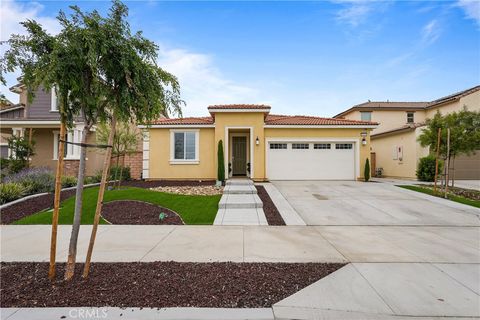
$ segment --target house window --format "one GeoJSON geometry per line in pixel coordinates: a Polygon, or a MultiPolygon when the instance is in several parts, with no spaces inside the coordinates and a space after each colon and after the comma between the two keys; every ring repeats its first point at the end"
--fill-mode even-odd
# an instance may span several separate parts
{"type": "MultiPolygon", "coordinates": [[[[66,143],[64,146],[64,159],[79,159],[80,153],[80,146],[75,145],[66,143]]],[[[68,132],[65,136],[64,140],[68,142],[79,142],[80,140],[81,130],[74,129],[74,130],[68,132]]],[[[58,153],[60,142],[60,135],[58,130],[53,132],[54,137],[53,146],[53,159],[56,160],[58,159],[58,153]]]]}
{"type": "Polygon", "coordinates": [[[309,149],[309,144],[307,143],[292,143],[292,149],[309,149]]]}
{"type": "Polygon", "coordinates": [[[407,112],[407,123],[414,123],[414,112],[407,112]]]}
{"type": "Polygon", "coordinates": [[[371,116],[372,112],[368,111],[369,112],[360,112],[362,122],[363,121],[371,121],[372,117],[371,116]]]}
{"type": "Polygon", "coordinates": [[[331,144],[327,143],[315,143],[314,145],[314,149],[331,149],[331,144]]]}
{"type": "Polygon", "coordinates": [[[285,143],[270,143],[270,149],[287,149],[287,144],[285,143]]]}
{"type": "Polygon", "coordinates": [[[60,109],[59,108],[58,101],[56,93],[56,91],[55,87],[52,87],[51,90],[51,110],[49,111],[56,112],[60,109]]]}
{"type": "Polygon", "coordinates": [[[191,131],[172,131],[171,136],[171,161],[189,162],[198,161],[198,130],[193,130],[191,131]]]}
{"type": "Polygon", "coordinates": [[[335,146],[336,149],[351,149],[353,148],[353,144],[349,143],[337,143],[335,146]]]}

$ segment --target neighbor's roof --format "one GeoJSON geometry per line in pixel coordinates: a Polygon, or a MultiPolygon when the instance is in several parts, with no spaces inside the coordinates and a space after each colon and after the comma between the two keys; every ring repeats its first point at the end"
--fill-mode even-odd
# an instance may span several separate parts
{"type": "Polygon", "coordinates": [[[389,130],[374,134],[371,135],[371,138],[374,139],[381,136],[390,135],[408,131],[414,130],[417,128],[425,126],[425,123],[412,123],[414,124],[409,124],[389,130]]]}
{"type": "Polygon", "coordinates": [[[267,115],[265,122],[266,125],[376,125],[379,123],[367,121],[348,120],[342,119],[326,118],[310,116],[294,115],[296,116],[280,115],[267,115]]]}
{"type": "Polygon", "coordinates": [[[210,105],[208,108],[209,110],[214,109],[230,110],[241,109],[239,110],[250,109],[269,110],[271,109],[271,107],[267,105],[261,104],[228,104],[224,105],[210,105]]]}
{"type": "Polygon", "coordinates": [[[434,107],[438,105],[457,100],[461,98],[477,91],[480,90],[480,85],[477,85],[477,86],[458,92],[438,99],[431,102],[426,106],[427,109],[430,108],[434,107]]]}
{"type": "Polygon", "coordinates": [[[215,123],[212,117],[186,117],[184,118],[171,118],[173,119],[164,118],[153,121],[151,124],[158,125],[207,125],[215,123]]]}
{"type": "Polygon", "coordinates": [[[390,110],[394,109],[401,110],[423,110],[430,102],[401,102],[379,101],[368,101],[363,103],[355,105],[352,107],[334,116],[334,118],[338,118],[343,116],[355,110],[369,111],[370,110],[390,110]]]}

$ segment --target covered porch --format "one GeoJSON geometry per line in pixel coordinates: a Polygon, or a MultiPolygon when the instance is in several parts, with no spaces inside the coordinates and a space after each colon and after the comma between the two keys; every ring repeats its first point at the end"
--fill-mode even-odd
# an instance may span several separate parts
{"type": "Polygon", "coordinates": [[[255,140],[253,136],[253,128],[249,127],[226,127],[225,141],[226,173],[226,177],[231,178],[250,178],[253,171],[253,153],[255,140]]]}

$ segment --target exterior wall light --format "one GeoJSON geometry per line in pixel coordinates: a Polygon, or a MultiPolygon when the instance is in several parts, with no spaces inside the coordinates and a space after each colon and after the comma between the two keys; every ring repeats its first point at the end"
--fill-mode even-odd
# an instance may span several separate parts
{"type": "Polygon", "coordinates": [[[364,147],[367,143],[366,138],[368,133],[366,132],[368,131],[362,131],[360,134],[362,138],[362,145],[364,145],[364,147]]]}
{"type": "Polygon", "coordinates": [[[257,136],[255,141],[256,145],[259,145],[260,143],[258,136],[257,136]]]}

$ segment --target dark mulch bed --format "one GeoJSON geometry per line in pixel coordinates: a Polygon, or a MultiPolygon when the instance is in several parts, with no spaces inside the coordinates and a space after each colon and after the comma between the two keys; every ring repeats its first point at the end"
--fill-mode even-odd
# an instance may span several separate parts
{"type": "Polygon", "coordinates": [[[106,306],[123,307],[210,307],[249,308],[268,307],[342,267],[344,264],[332,264],[310,263],[302,264],[280,263],[190,263],[168,262],[133,263],[93,263],[89,278],[85,280],[81,279],[82,263],[76,266],[77,274],[71,282],[61,281],[64,271],[64,264],[58,264],[57,275],[58,280],[52,283],[47,279],[48,263],[1,263],[1,307],[77,307],[81,306],[100,307],[106,306]]]}
{"type": "MultiPolygon", "coordinates": [[[[55,194],[51,193],[23,201],[9,206],[1,210],[0,219],[0,224],[9,224],[15,221],[45,209],[52,208],[54,200],[54,195],[55,194]]],[[[61,199],[62,201],[70,197],[75,195],[76,190],[74,188],[73,190],[61,191],[61,199]]]]}
{"type": "Polygon", "coordinates": [[[149,188],[169,186],[196,186],[215,185],[215,181],[213,180],[192,181],[178,180],[156,180],[150,181],[134,180],[122,182],[122,186],[127,186],[143,188],[149,188]]]}
{"type": "Polygon", "coordinates": [[[105,203],[102,208],[102,216],[109,222],[113,224],[128,225],[182,225],[184,224],[181,218],[173,211],[163,207],[141,201],[121,200],[105,203]],[[159,217],[162,212],[167,216],[161,221],[159,217]]]}
{"type": "Polygon", "coordinates": [[[258,196],[259,196],[263,203],[263,208],[267,221],[269,225],[278,225],[276,226],[282,225],[282,226],[286,225],[283,219],[278,210],[265,189],[263,186],[254,186],[256,187],[258,196]]]}

